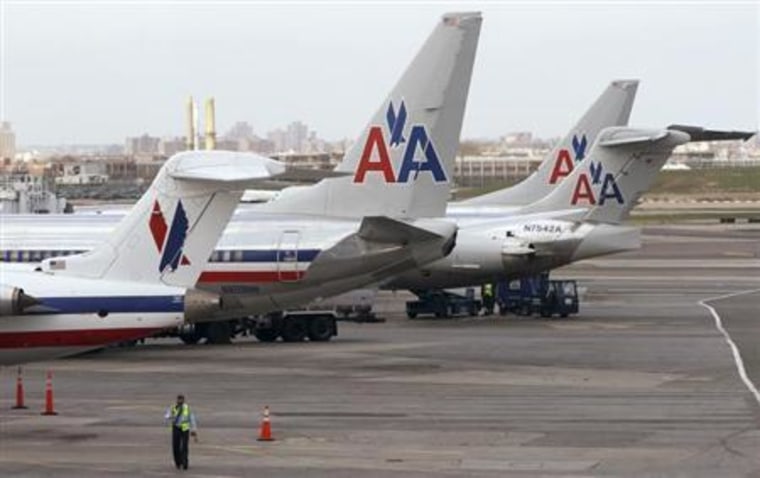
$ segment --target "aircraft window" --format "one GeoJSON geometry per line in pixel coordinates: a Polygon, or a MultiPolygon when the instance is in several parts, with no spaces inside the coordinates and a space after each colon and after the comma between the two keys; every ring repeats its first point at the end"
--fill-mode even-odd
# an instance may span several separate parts
{"type": "Polygon", "coordinates": [[[23,251],[22,254],[22,262],[29,262],[30,260],[30,255],[29,251],[23,251]]]}
{"type": "Polygon", "coordinates": [[[234,257],[233,261],[236,262],[242,262],[243,260],[243,251],[241,250],[237,250],[235,251],[234,252],[234,257]]]}
{"type": "Polygon", "coordinates": [[[229,251],[224,251],[223,254],[223,262],[230,262],[231,256],[231,252],[229,251]]]}

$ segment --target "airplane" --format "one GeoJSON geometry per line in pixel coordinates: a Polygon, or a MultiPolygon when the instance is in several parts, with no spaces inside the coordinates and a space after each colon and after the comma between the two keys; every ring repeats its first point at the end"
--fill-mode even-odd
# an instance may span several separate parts
{"type": "Polygon", "coordinates": [[[492,210],[479,216],[473,214],[458,220],[459,228],[456,247],[449,256],[423,267],[400,274],[383,284],[383,288],[416,290],[457,288],[533,275],[584,259],[640,248],[639,229],[622,224],[643,194],[648,190],[675,147],[691,141],[748,140],[755,132],[709,130],[692,126],[672,125],[664,129],[645,129],[625,127],[608,127],[601,131],[588,153],[560,185],[542,199],[495,217],[492,210]]]}
{"type": "Polygon", "coordinates": [[[515,185],[485,194],[466,199],[449,203],[447,214],[461,220],[466,215],[476,215],[481,216],[485,214],[501,215],[539,200],[551,193],[572,171],[577,164],[583,160],[589,148],[603,129],[615,126],[627,126],[639,85],[639,80],[633,79],[613,80],[564,137],[544,157],[535,172],[515,185]]]}
{"type": "Polygon", "coordinates": [[[16,364],[74,354],[116,342],[149,335],[220,307],[220,296],[194,288],[209,256],[238,204],[244,188],[253,182],[282,174],[287,169],[283,163],[249,153],[209,151],[178,153],[165,163],[147,191],[133,208],[97,246],[85,253],[45,259],[37,265],[0,263],[0,365],[16,364]]]}
{"type": "MultiPolygon", "coordinates": [[[[383,281],[410,268],[416,268],[445,256],[455,245],[457,223],[443,217],[450,192],[453,166],[458,144],[482,19],[479,13],[445,14],[335,171],[341,176],[327,178],[306,190],[294,188],[264,209],[247,211],[245,221],[230,223],[200,276],[197,288],[223,294],[223,310],[208,316],[209,320],[273,311],[383,281]]],[[[4,261],[35,262],[49,255],[83,251],[93,247],[109,232],[118,216],[105,214],[67,217],[5,216],[0,243],[4,261]]]]}

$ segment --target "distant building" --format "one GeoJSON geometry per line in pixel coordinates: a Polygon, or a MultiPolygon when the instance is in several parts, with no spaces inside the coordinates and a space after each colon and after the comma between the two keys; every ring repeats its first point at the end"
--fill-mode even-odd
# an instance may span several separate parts
{"type": "Polygon", "coordinates": [[[299,121],[294,121],[287,126],[286,133],[286,142],[287,140],[286,149],[288,150],[292,150],[296,152],[304,152],[309,133],[308,126],[299,121]]]}
{"type": "Polygon", "coordinates": [[[187,145],[185,137],[166,137],[159,140],[158,150],[158,154],[165,157],[169,157],[179,152],[186,150],[187,145]]]}
{"type": "Polygon", "coordinates": [[[271,143],[273,147],[273,152],[284,152],[288,150],[286,143],[286,133],[281,129],[278,129],[267,132],[267,138],[271,143]]]}
{"type": "Polygon", "coordinates": [[[309,135],[309,131],[308,126],[300,121],[295,121],[287,125],[286,130],[278,129],[268,132],[267,138],[272,144],[275,153],[293,152],[297,153],[310,152],[315,152],[313,146],[316,142],[316,138],[315,134],[309,135]]]}
{"type": "Polygon", "coordinates": [[[68,212],[65,199],[57,197],[50,189],[46,178],[24,174],[12,174],[0,176],[0,214],[58,213],[68,212]]]}
{"type": "Polygon", "coordinates": [[[4,121],[0,123],[0,159],[14,159],[16,151],[15,134],[12,129],[10,122],[4,121]]]}
{"type": "Polygon", "coordinates": [[[506,134],[503,138],[503,143],[507,146],[530,146],[533,140],[532,133],[530,132],[514,132],[506,134]]]}
{"type": "Polygon", "coordinates": [[[130,156],[142,155],[144,156],[155,155],[159,155],[159,146],[161,139],[157,137],[153,137],[146,134],[141,135],[143,136],[135,137],[127,137],[125,144],[125,153],[130,156]]]}
{"type": "Polygon", "coordinates": [[[237,121],[228,131],[224,136],[224,137],[228,139],[237,141],[246,140],[251,140],[255,137],[254,133],[253,128],[250,124],[244,121],[237,121]]]}
{"type": "Polygon", "coordinates": [[[458,185],[464,187],[482,187],[497,184],[518,182],[528,176],[537,169],[543,158],[542,156],[525,157],[503,156],[465,156],[457,159],[455,166],[455,180],[458,185]]]}
{"type": "Polygon", "coordinates": [[[57,185],[69,185],[76,184],[80,185],[99,184],[107,183],[109,177],[106,172],[107,171],[106,164],[102,162],[88,161],[62,164],[62,174],[54,179],[57,185]]]}

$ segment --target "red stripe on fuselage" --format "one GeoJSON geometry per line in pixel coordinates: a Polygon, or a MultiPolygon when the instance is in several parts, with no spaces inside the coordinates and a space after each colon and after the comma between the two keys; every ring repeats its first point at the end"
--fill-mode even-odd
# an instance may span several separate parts
{"type": "Polygon", "coordinates": [[[106,345],[111,343],[138,339],[152,335],[162,329],[156,328],[122,328],[120,329],[60,330],[10,332],[0,332],[0,349],[9,348],[52,347],[69,346],[91,346],[106,345]]]}
{"type": "Polygon", "coordinates": [[[198,283],[268,283],[285,281],[290,282],[300,280],[304,275],[304,271],[208,271],[204,271],[200,276],[198,283]]]}

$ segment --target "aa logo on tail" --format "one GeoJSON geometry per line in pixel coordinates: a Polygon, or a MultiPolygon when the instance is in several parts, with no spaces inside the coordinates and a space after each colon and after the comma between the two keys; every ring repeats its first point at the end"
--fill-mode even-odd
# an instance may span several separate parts
{"type": "Polygon", "coordinates": [[[402,100],[397,112],[394,108],[393,101],[389,103],[386,115],[387,129],[389,138],[387,142],[382,126],[375,125],[370,126],[362,154],[353,179],[354,183],[363,183],[369,173],[380,174],[386,183],[407,183],[411,180],[416,180],[420,173],[428,172],[436,183],[444,183],[448,181],[445,171],[441,163],[434,144],[423,124],[414,124],[405,137],[405,129],[407,118],[406,103],[402,100]],[[394,168],[389,149],[403,148],[402,162],[397,172],[394,168]]]}
{"type": "Polygon", "coordinates": [[[603,206],[609,200],[614,199],[617,203],[622,205],[625,202],[621,191],[612,173],[604,171],[601,163],[597,162],[591,162],[589,166],[589,173],[584,171],[579,174],[571,199],[571,205],[583,204],[603,206]],[[593,186],[599,186],[596,194],[593,186]]]}
{"type": "Polygon", "coordinates": [[[588,144],[585,134],[579,139],[577,135],[573,135],[572,140],[572,146],[574,157],[571,157],[571,154],[566,147],[559,150],[549,179],[549,184],[555,184],[563,178],[569,175],[573,170],[576,164],[580,163],[584,159],[588,144]]]}
{"type": "Polygon", "coordinates": [[[190,262],[183,252],[184,243],[187,236],[188,222],[187,216],[181,201],[178,201],[170,227],[168,227],[162,212],[159,202],[155,200],[149,224],[150,230],[158,251],[162,254],[159,266],[159,272],[163,273],[168,266],[171,272],[175,271],[179,265],[189,265],[190,262]]]}

